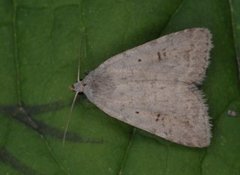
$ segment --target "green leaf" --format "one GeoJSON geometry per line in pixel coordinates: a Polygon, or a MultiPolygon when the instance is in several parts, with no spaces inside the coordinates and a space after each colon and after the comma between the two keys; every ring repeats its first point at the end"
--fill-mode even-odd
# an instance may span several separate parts
{"type": "Polygon", "coordinates": [[[231,16],[232,27],[234,40],[234,45],[236,53],[236,55],[238,62],[239,68],[240,66],[240,14],[239,16],[240,8],[240,1],[234,0],[229,0],[229,4],[230,8],[231,16]]]}
{"type": "Polygon", "coordinates": [[[73,0],[0,0],[0,91],[0,174],[22,175],[87,174],[96,174],[161,175],[195,174],[216,175],[240,174],[240,141],[239,137],[240,129],[240,98],[237,59],[240,54],[240,23],[239,2],[235,0],[204,0],[200,1],[194,0],[130,0],[91,0],[87,1],[73,0]],[[206,96],[209,112],[212,119],[212,142],[208,148],[200,149],[189,148],[169,142],[111,118],[88,101],[86,97],[80,95],[74,108],[65,144],[62,144],[62,138],[73,95],[67,87],[76,81],[79,57],[81,68],[81,78],[111,56],[166,34],[191,27],[208,27],[212,33],[214,47],[211,53],[211,62],[202,88],[206,96]]]}

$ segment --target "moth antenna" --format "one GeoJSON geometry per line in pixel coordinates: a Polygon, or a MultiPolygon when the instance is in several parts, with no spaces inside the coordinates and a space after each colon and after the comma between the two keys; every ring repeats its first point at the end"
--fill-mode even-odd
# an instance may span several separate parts
{"type": "Polygon", "coordinates": [[[80,64],[80,60],[79,58],[78,65],[78,71],[77,80],[79,83],[80,79],[80,67],[81,69],[80,64]]]}
{"type": "Polygon", "coordinates": [[[62,142],[63,141],[62,145],[63,143],[63,147],[64,146],[66,138],[66,136],[69,126],[70,121],[72,114],[73,108],[75,104],[77,98],[78,92],[76,92],[73,100],[71,106],[67,119],[67,121],[64,132],[63,138],[62,142]]]}
{"type": "MultiPolygon", "coordinates": [[[[79,83],[80,79],[80,75],[81,63],[81,47],[80,49],[78,63],[78,71],[77,80],[79,83]]],[[[80,47],[82,44],[82,40],[80,40],[80,47]]]]}
{"type": "MultiPolygon", "coordinates": [[[[70,110],[67,118],[67,122],[64,130],[63,141],[62,139],[63,143],[62,143],[63,145],[64,146],[66,138],[66,136],[69,126],[70,122],[73,109],[74,106],[77,98],[77,96],[79,92],[76,92],[72,102],[70,110]]],[[[80,82],[80,69],[81,67],[80,68],[81,59],[80,61],[81,55],[78,60],[78,67],[77,78],[77,82],[80,82]]]]}

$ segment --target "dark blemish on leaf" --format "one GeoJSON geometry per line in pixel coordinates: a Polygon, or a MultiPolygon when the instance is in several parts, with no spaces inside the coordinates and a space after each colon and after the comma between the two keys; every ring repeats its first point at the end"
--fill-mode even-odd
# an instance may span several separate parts
{"type": "MultiPolygon", "coordinates": [[[[8,115],[5,116],[8,116],[29,128],[36,132],[41,136],[44,137],[44,136],[48,136],[61,140],[63,139],[64,130],[63,132],[60,128],[53,127],[41,121],[37,120],[34,116],[34,115],[46,112],[56,111],[61,109],[66,106],[68,106],[68,104],[57,102],[54,103],[34,106],[27,106],[23,105],[19,106],[0,106],[0,113],[4,113],[8,115]]],[[[79,143],[101,143],[102,141],[98,139],[83,137],[76,133],[70,132],[68,132],[66,136],[66,140],[69,141],[79,143]]]]}
{"type": "Polygon", "coordinates": [[[4,147],[1,147],[0,150],[0,162],[5,163],[5,164],[10,166],[18,172],[19,172],[19,174],[29,175],[33,175],[40,174],[36,172],[36,171],[19,159],[12,153],[4,147]]]}
{"type": "Polygon", "coordinates": [[[161,56],[160,52],[157,52],[159,62],[160,60],[161,62],[161,56]]]}

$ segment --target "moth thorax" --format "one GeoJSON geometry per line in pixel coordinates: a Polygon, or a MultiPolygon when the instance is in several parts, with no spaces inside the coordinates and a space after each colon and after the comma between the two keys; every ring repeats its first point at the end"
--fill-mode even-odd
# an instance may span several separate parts
{"type": "Polygon", "coordinates": [[[81,93],[83,92],[83,86],[84,88],[83,83],[82,81],[79,81],[75,83],[72,85],[72,90],[76,92],[81,93]]]}

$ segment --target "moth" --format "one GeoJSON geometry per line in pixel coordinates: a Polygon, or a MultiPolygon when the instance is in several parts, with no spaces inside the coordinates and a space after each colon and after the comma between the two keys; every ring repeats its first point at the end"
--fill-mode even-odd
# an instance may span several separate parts
{"type": "Polygon", "coordinates": [[[210,51],[213,46],[211,40],[212,36],[209,30],[205,28],[192,28],[166,35],[154,40],[116,55],[107,60],[94,70],[89,73],[82,81],[78,80],[72,87],[76,94],[84,93],[91,102],[108,115],[128,124],[170,141],[190,147],[206,147],[210,145],[211,131],[211,126],[209,121],[208,108],[205,102],[202,91],[196,87],[203,82],[209,62],[209,57],[210,51]]]}

